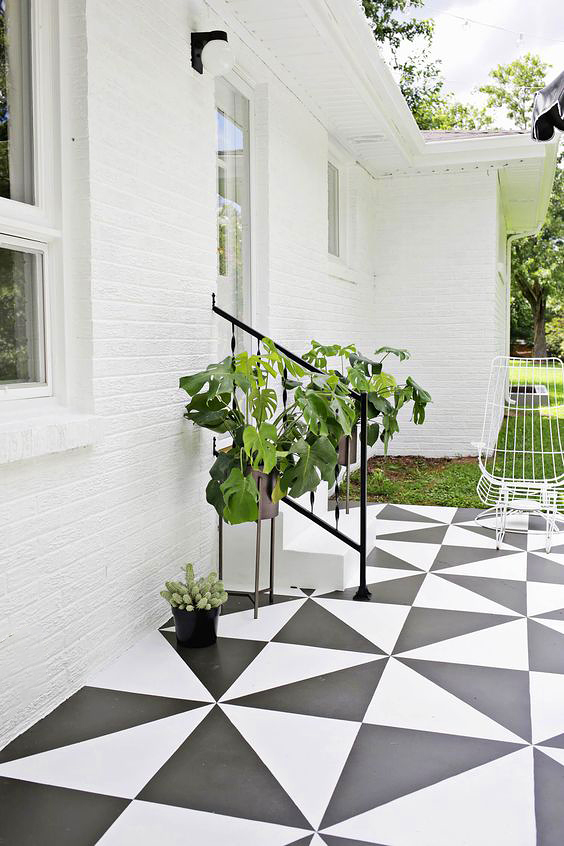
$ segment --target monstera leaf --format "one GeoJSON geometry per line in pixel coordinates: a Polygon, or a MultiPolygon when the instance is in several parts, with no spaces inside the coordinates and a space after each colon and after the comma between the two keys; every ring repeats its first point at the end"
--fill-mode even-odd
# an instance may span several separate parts
{"type": "Polygon", "coordinates": [[[227,478],[220,486],[224,502],[223,518],[231,524],[237,524],[256,521],[258,517],[258,490],[252,475],[244,476],[239,467],[234,467],[227,478]]]}
{"type": "Polygon", "coordinates": [[[228,356],[220,362],[214,364],[210,364],[206,370],[180,378],[179,387],[184,390],[192,397],[201,392],[206,383],[208,387],[207,394],[210,398],[218,394],[231,394],[235,388],[239,388],[245,392],[249,389],[249,384],[245,374],[235,370],[232,358],[228,356]]]}
{"type": "Polygon", "coordinates": [[[320,478],[330,483],[334,480],[334,472],[337,460],[336,449],[326,437],[319,437],[311,445],[304,439],[300,439],[292,448],[292,452],[297,455],[298,459],[294,465],[288,466],[284,472],[280,483],[282,490],[287,492],[293,497],[298,497],[307,492],[315,490],[320,482],[320,478]]]}
{"type": "Polygon", "coordinates": [[[243,432],[243,443],[245,452],[254,469],[259,469],[268,474],[275,467],[277,459],[277,431],[274,425],[267,423],[262,423],[258,429],[252,426],[246,426],[243,432]]]}
{"type": "Polygon", "coordinates": [[[199,426],[220,433],[224,433],[232,430],[233,424],[237,424],[238,413],[230,407],[231,395],[227,394],[218,394],[210,397],[208,393],[195,395],[186,407],[184,417],[199,426]]]}
{"type": "Polygon", "coordinates": [[[220,452],[210,470],[210,474],[211,478],[206,488],[206,499],[209,504],[213,505],[220,517],[223,517],[224,507],[224,500],[221,485],[229,477],[231,470],[239,464],[237,450],[231,452],[225,453],[220,452]]]}
{"type": "Polygon", "coordinates": [[[385,356],[390,354],[394,355],[398,357],[401,362],[410,358],[410,354],[408,350],[400,348],[395,348],[384,346],[374,351],[374,355],[384,354],[385,356]]]}

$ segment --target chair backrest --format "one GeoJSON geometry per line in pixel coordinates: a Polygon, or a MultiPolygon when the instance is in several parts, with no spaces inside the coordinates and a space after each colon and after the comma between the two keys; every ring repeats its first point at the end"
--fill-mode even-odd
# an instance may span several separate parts
{"type": "Polygon", "coordinates": [[[515,358],[500,355],[492,361],[479,459],[482,471],[498,480],[515,482],[564,484],[564,364],[559,358],[515,358]]]}

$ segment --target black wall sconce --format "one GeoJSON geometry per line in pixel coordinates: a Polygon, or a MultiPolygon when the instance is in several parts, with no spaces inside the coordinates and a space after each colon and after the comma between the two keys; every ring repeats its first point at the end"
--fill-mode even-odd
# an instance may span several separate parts
{"type": "Polygon", "coordinates": [[[225,31],[218,30],[205,32],[192,32],[191,37],[191,66],[202,75],[205,70],[215,76],[229,72],[234,66],[235,58],[228,41],[228,37],[225,31]]]}

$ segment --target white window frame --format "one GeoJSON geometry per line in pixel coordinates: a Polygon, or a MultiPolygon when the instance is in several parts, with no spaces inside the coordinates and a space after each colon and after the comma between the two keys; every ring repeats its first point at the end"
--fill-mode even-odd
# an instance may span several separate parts
{"type": "MultiPolygon", "coordinates": [[[[256,162],[255,121],[254,80],[237,64],[234,69],[224,75],[224,79],[241,95],[247,99],[249,105],[248,124],[249,202],[247,229],[244,236],[243,248],[247,256],[247,265],[244,275],[245,295],[244,299],[245,305],[244,313],[240,319],[253,325],[256,317],[256,300],[255,281],[257,277],[256,268],[256,262],[255,239],[252,234],[256,231],[256,186],[255,182],[256,162]]],[[[218,272],[216,276],[218,284],[221,279],[218,272]]]]}
{"type": "MultiPolygon", "coordinates": [[[[338,171],[338,184],[339,188],[338,205],[338,234],[339,254],[335,255],[329,252],[329,245],[327,242],[327,249],[329,272],[333,275],[341,275],[349,265],[348,246],[348,207],[349,187],[348,180],[350,156],[333,138],[329,141],[327,161],[338,171]]],[[[327,204],[329,199],[329,192],[327,187],[327,204]]]]}
{"type": "Polygon", "coordinates": [[[327,168],[328,184],[327,198],[328,206],[328,254],[332,260],[338,260],[341,256],[341,173],[339,167],[329,159],[327,168]],[[334,206],[330,203],[330,188],[331,186],[330,175],[332,171],[336,176],[335,180],[336,196],[336,205],[334,206]],[[334,228],[335,232],[336,252],[331,251],[330,234],[331,228],[334,228]],[[331,214],[333,207],[337,216],[332,221],[331,214]]]}
{"type": "Polygon", "coordinates": [[[61,209],[61,189],[59,152],[60,146],[58,51],[58,0],[31,0],[31,38],[33,151],[34,204],[29,204],[0,196],[0,244],[16,249],[38,252],[42,255],[42,267],[45,383],[35,384],[26,383],[0,386],[0,403],[5,408],[10,408],[13,401],[54,396],[57,381],[62,381],[61,355],[55,355],[53,340],[57,336],[64,337],[63,325],[56,326],[55,302],[61,299],[56,289],[61,287],[60,271],[61,209]],[[55,362],[60,366],[58,372],[53,371],[55,362]]]}

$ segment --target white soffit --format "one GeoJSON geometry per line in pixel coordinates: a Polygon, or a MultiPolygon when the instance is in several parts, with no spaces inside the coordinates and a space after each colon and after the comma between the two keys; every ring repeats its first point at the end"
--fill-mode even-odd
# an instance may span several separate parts
{"type": "Polygon", "coordinates": [[[441,140],[425,142],[401,93],[380,53],[357,0],[208,0],[209,4],[235,24],[239,35],[283,80],[323,123],[331,134],[375,177],[480,169],[499,169],[502,200],[508,231],[517,232],[535,229],[544,219],[554,173],[557,144],[538,144],[525,135],[514,135],[441,140]]]}

